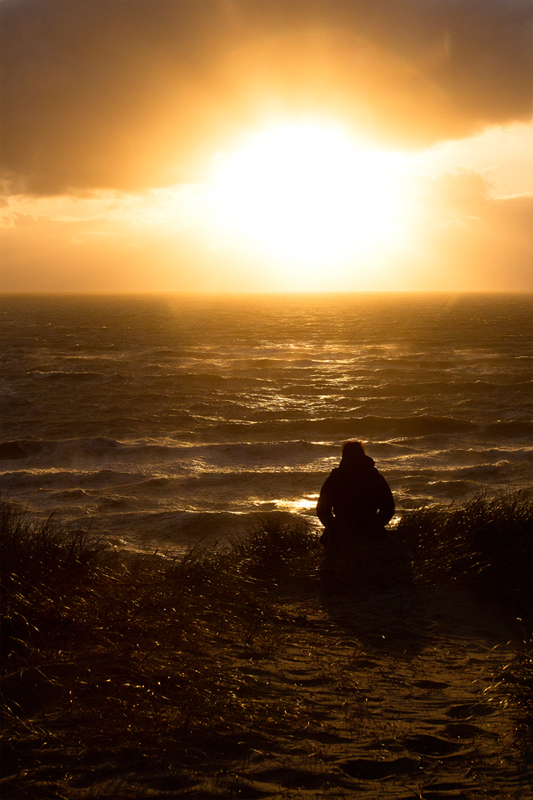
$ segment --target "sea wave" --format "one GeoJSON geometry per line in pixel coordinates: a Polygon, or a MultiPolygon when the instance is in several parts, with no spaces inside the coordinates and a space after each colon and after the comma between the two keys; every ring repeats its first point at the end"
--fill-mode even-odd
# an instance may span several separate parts
{"type": "Polygon", "coordinates": [[[200,300],[141,298],[4,298],[1,323],[5,326],[2,376],[3,406],[1,419],[0,472],[1,488],[46,514],[60,507],[79,520],[93,516],[104,532],[120,531],[121,541],[151,542],[179,540],[185,530],[221,532],[255,513],[301,513],[312,518],[318,491],[329,470],[338,463],[343,440],[361,438],[392,486],[399,512],[427,502],[449,502],[478,491],[532,486],[533,428],[531,361],[533,350],[533,297],[355,297],[200,300]]]}
{"type": "Polygon", "coordinates": [[[109,378],[105,373],[90,371],[50,371],[36,370],[31,373],[31,378],[52,381],[82,382],[86,381],[90,382],[99,381],[105,381],[109,378]]]}
{"type": "Polygon", "coordinates": [[[66,467],[84,472],[90,468],[106,468],[167,467],[175,474],[194,472],[206,467],[240,469],[252,466],[258,470],[271,466],[283,470],[293,470],[298,466],[312,469],[339,458],[339,446],[346,438],[371,437],[373,454],[388,463],[397,463],[403,471],[414,466],[418,468],[444,459],[458,469],[465,465],[493,464],[497,462],[531,464],[533,453],[531,442],[532,423],[512,422],[482,426],[442,417],[437,424],[431,419],[384,420],[376,417],[364,419],[360,428],[355,420],[302,421],[297,420],[274,423],[233,423],[213,426],[210,431],[219,441],[195,437],[196,441],[181,441],[172,437],[163,437],[159,440],[119,440],[109,437],[87,437],[59,440],[9,440],[0,443],[0,460],[6,473],[16,465],[19,471],[30,467],[56,470],[66,467]],[[452,445],[460,433],[468,447],[460,448],[452,445]],[[480,438],[484,444],[501,442],[503,446],[484,447],[479,445],[480,438]],[[284,438],[288,435],[308,434],[308,438],[284,438]]]}
{"type": "Polygon", "coordinates": [[[531,442],[533,435],[533,420],[499,420],[484,426],[483,425],[482,435],[489,436],[507,440],[517,439],[531,442]]]}

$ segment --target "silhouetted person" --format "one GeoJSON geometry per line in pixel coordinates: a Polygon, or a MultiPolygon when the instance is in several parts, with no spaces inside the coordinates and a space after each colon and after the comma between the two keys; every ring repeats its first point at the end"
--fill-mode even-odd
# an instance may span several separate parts
{"type": "Polygon", "coordinates": [[[375,467],[373,459],[366,455],[363,444],[357,441],[348,441],[343,445],[342,456],[339,467],[334,468],[322,486],[316,512],[325,529],[322,540],[325,545],[346,544],[360,540],[377,541],[383,538],[385,533],[384,528],[393,516],[395,508],[393,496],[386,480],[375,467]]]}

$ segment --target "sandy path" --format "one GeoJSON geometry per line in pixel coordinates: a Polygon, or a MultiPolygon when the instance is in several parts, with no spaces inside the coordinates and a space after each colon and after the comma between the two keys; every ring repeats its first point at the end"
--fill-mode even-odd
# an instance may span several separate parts
{"type": "Polygon", "coordinates": [[[512,620],[495,607],[484,606],[465,591],[453,588],[411,593],[381,593],[363,598],[336,596],[295,601],[284,625],[284,642],[270,658],[242,652],[239,667],[258,692],[266,692],[283,707],[297,711],[297,720],[280,714],[275,730],[251,730],[240,761],[202,764],[178,794],[204,798],[290,798],[341,797],[446,800],[450,798],[533,798],[533,773],[513,753],[513,713],[496,690],[491,689],[503,665],[514,656],[512,620]]]}
{"type": "MultiPolygon", "coordinates": [[[[220,720],[212,743],[176,742],[175,753],[170,742],[163,752],[125,748],[117,740],[117,749],[95,750],[95,761],[80,761],[76,729],[72,727],[72,752],[60,752],[61,772],[69,768],[58,794],[51,783],[49,794],[43,794],[46,779],[57,780],[57,755],[46,741],[36,753],[36,773],[6,778],[17,799],[29,797],[37,786],[41,797],[88,798],[197,798],[201,800],[346,798],[412,800],[533,800],[533,765],[517,747],[514,736],[516,711],[497,684],[503,667],[514,658],[519,639],[516,621],[498,605],[488,605],[469,592],[452,585],[445,588],[402,589],[351,595],[330,592],[278,598],[277,611],[260,626],[256,637],[215,639],[213,646],[230,665],[231,683],[222,683],[230,704],[234,702],[250,714],[250,728],[237,737],[229,724],[225,738],[220,720]]],[[[58,718],[64,742],[64,719],[58,718]]]]}

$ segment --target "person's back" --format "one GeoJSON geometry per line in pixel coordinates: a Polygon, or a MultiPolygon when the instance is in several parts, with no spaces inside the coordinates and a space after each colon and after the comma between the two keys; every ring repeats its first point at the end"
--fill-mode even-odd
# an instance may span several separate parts
{"type": "Polygon", "coordinates": [[[340,466],[332,470],[321,490],[317,506],[317,515],[325,528],[324,541],[347,541],[362,537],[378,537],[394,514],[395,505],[391,491],[386,481],[376,468],[372,459],[366,455],[363,446],[360,442],[351,441],[344,444],[340,466]]]}

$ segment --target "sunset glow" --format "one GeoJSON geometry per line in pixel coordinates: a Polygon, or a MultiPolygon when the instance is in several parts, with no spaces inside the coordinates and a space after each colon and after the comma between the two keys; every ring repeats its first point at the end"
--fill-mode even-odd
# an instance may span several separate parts
{"type": "Polygon", "coordinates": [[[84,0],[6,0],[0,3],[1,119],[0,207],[1,291],[14,292],[183,292],[191,293],[361,291],[533,291],[533,196],[531,3],[520,0],[494,0],[492,4],[418,0],[327,0],[269,0],[133,2],[84,0]]]}
{"type": "Polygon", "coordinates": [[[390,242],[400,224],[403,209],[400,185],[400,156],[361,147],[340,129],[308,123],[280,125],[252,137],[250,143],[234,153],[220,157],[212,196],[215,219],[229,236],[246,243],[252,252],[258,250],[277,259],[296,276],[305,268],[322,266],[327,269],[390,242]]]}

